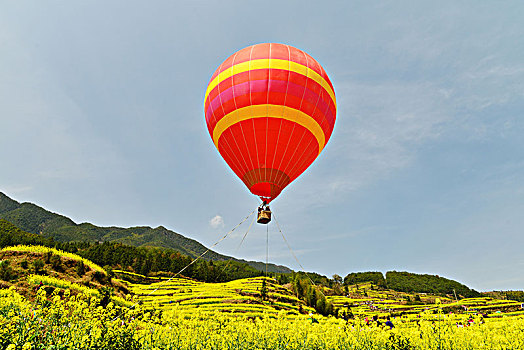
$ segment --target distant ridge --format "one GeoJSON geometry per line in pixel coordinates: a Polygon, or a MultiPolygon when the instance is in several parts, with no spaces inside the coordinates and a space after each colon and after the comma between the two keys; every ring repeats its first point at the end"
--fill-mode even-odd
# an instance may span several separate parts
{"type": "MultiPolygon", "coordinates": [[[[162,226],[154,228],[145,226],[125,228],[117,227],[101,227],[88,223],[77,224],[65,216],[51,212],[32,203],[18,203],[0,191],[0,218],[10,222],[24,231],[52,238],[57,241],[66,242],[80,241],[97,242],[119,242],[138,247],[155,247],[172,249],[194,258],[203,253],[207,248],[197,241],[170,230],[162,226]]],[[[259,270],[265,271],[265,263],[233,258],[211,250],[203,257],[207,260],[232,260],[245,263],[259,270]]],[[[288,273],[293,271],[287,267],[274,264],[268,264],[268,272],[288,273]]]]}

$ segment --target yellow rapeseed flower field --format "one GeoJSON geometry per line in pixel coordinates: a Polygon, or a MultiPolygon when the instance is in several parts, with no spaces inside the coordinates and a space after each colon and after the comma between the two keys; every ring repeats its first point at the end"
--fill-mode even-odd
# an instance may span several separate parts
{"type": "Polygon", "coordinates": [[[299,315],[292,319],[285,318],[284,312],[275,316],[263,314],[259,317],[231,317],[224,313],[200,313],[196,311],[191,315],[179,312],[176,307],[167,310],[149,311],[138,305],[132,308],[109,304],[105,307],[100,306],[100,301],[97,297],[83,294],[71,295],[68,290],[60,294],[58,288],[48,296],[43,288],[37,292],[36,301],[29,301],[12,289],[0,290],[0,349],[232,349],[422,349],[524,349],[524,318],[519,316],[482,320],[478,317],[470,326],[460,326],[460,316],[424,313],[415,321],[407,318],[393,320],[395,326],[392,330],[375,324],[367,325],[361,318],[347,322],[336,318],[315,316],[317,323],[307,316],[299,315]]]}

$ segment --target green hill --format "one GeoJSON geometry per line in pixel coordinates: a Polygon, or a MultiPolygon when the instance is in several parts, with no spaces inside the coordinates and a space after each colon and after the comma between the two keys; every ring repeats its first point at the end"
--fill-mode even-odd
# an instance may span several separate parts
{"type": "Polygon", "coordinates": [[[223,282],[243,278],[261,276],[264,271],[258,270],[246,263],[230,260],[226,261],[200,260],[192,263],[192,258],[177,251],[168,248],[144,247],[138,247],[127,245],[117,242],[105,242],[101,244],[97,242],[60,242],[48,237],[23,231],[7,221],[0,219],[0,248],[17,245],[42,246],[49,248],[55,248],[65,252],[74,253],[92,261],[98,265],[113,269],[122,269],[146,275],[167,275],[172,276],[184,268],[183,275],[184,276],[207,282],[223,282]]]}
{"type": "Polygon", "coordinates": [[[386,283],[388,288],[399,291],[421,293],[446,294],[450,295],[457,294],[468,298],[472,298],[480,296],[480,293],[456,281],[435,275],[423,274],[418,274],[406,272],[388,271],[386,274],[386,283]]]}
{"type": "MultiPolygon", "coordinates": [[[[77,224],[67,217],[48,211],[32,203],[19,203],[0,192],[0,218],[10,222],[22,230],[53,239],[60,242],[71,242],[75,241],[92,242],[118,242],[137,247],[149,247],[168,248],[179,252],[190,257],[195,258],[207,250],[205,246],[194,240],[161,226],[153,228],[147,226],[126,228],[114,227],[101,227],[88,223],[77,224]]],[[[203,257],[207,260],[222,261],[232,259],[238,262],[246,263],[259,270],[265,270],[265,264],[261,262],[247,261],[223,255],[211,250],[203,257]]],[[[293,271],[282,265],[268,264],[268,272],[286,273],[293,271]]]]}
{"type": "Polygon", "coordinates": [[[406,272],[388,271],[385,276],[380,272],[357,272],[349,273],[344,279],[344,285],[353,285],[361,283],[370,282],[382,288],[386,287],[399,292],[416,293],[429,293],[443,295],[452,295],[456,294],[465,297],[479,297],[480,293],[456,281],[441,277],[437,275],[421,274],[406,272]]]}

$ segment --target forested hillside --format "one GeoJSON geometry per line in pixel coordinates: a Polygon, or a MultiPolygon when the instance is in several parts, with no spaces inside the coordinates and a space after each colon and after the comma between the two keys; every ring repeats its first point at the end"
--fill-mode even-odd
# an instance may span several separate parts
{"type": "MultiPolygon", "coordinates": [[[[129,228],[111,227],[101,227],[88,223],[77,224],[67,217],[48,211],[32,203],[19,203],[0,192],[0,219],[4,219],[25,231],[53,239],[59,242],[119,242],[128,246],[168,248],[194,259],[208,249],[195,240],[194,240],[160,226],[156,228],[146,227],[133,227],[129,228]]],[[[204,256],[204,260],[221,261],[231,260],[231,258],[211,250],[204,256]]],[[[265,270],[265,264],[261,262],[247,261],[240,259],[232,258],[234,261],[247,264],[259,270],[265,270]]],[[[273,272],[285,273],[293,271],[283,266],[268,263],[268,271],[273,272]]]]}
{"type": "Polygon", "coordinates": [[[456,294],[465,297],[478,297],[480,293],[456,281],[434,275],[422,274],[418,274],[407,272],[388,271],[385,276],[380,272],[357,272],[348,274],[344,279],[344,285],[353,285],[361,283],[370,282],[378,286],[401,292],[414,293],[421,293],[444,294],[451,295],[456,294]]]}
{"type": "Polygon", "coordinates": [[[371,282],[376,285],[384,287],[386,286],[386,282],[382,272],[356,272],[354,273],[349,273],[344,279],[344,285],[354,285],[360,283],[367,282],[371,282]]]}
{"type": "MultiPolygon", "coordinates": [[[[74,252],[100,265],[137,272],[145,275],[158,272],[175,273],[185,266],[206,249],[202,244],[164,228],[136,227],[132,228],[100,227],[88,223],[78,224],[64,216],[56,214],[30,203],[19,203],[0,193],[0,247],[18,244],[37,244],[61,249],[65,251],[74,252]]],[[[446,294],[456,293],[465,297],[478,297],[479,293],[458,282],[433,275],[423,275],[406,272],[388,271],[385,276],[380,272],[350,272],[343,280],[344,286],[367,282],[371,282],[377,286],[403,292],[446,294]]],[[[243,260],[233,259],[212,251],[205,255],[206,260],[200,260],[184,271],[184,275],[203,281],[214,282],[259,276],[266,266],[259,262],[249,262],[247,266],[243,260]]],[[[315,282],[329,287],[333,282],[324,276],[309,274],[315,282]]],[[[291,272],[288,268],[271,264],[268,269],[271,272],[291,272]]]]}
{"type": "Polygon", "coordinates": [[[440,294],[447,294],[452,295],[455,293],[464,297],[475,297],[480,296],[480,293],[456,281],[434,275],[422,274],[417,274],[406,272],[388,271],[386,274],[386,280],[388,288],[405,292],[412,292],[440,294]]]}
{"type": "MultiPolygon", "coordinates": [[[[0,248],[22,244],[27,245],[39,245],[58,249],[68,252],[75,253],[81,256],[109,269],[122,269],[139,273],[144,275],[162,272],[167,275],[176,273],[191,262],[192,258],[171,249],[165,249],[146,247],[134,247],[115,242],[106,242],[102,244],[89,242],[60,242],[48,237],[44,237],[23,231],[7,221],[0,219],[0,248]]],[[[213,261],[199,260],[184,270],[183,275],[206,282],[221,282],[244,278],[260,276],[263,272],[252,267],[247,264],[236,261],[213,261]]]]}

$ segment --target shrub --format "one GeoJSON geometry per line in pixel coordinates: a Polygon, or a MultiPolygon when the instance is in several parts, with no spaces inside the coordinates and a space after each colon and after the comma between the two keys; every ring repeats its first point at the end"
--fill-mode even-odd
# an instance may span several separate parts
{"type": "Polygon", "coordinates": [[[104,268],[103,269],[107,272],[107,275],[111,278],[113,278],[115,275],[111,266],[107,265],[106,265],[102,267],[104,268]]]}
{"type": "Polygon", "coordinates": [[[53,252],[50,250],[49,250],[44,253],[45,261],[45,263],[48,264],[51,262],[51,259],[53,255],[53,252]]]}
{"type": "Polygon", "coordinates": [[[27,269],[28,267],[28,262],[25,258],[22,262],[21,260],[20,266],[24,269],[27,269]]]}
{"type": "Polygon", "coordinates": [[[83,276],[85,274],[86,270],[84,262],[81,260],[76,262],[76,272],[79,276],[83,276]]]}
{"type": "Polygon", "coordinates": [[[33,264],[34,273],[37,274],[43,272],[43,268],[45,264],[44,263],[41,259],[38,259],[34,261],[33,264]]]}
{"type": "Polygon", "coordinates": [[[14,274],[14,273],[10,265],[10,261],[8,260],[4,260],[0,262],[0,279],[5,281],[9,281],[15,277],[14,274]]]}
{"type": "Polygon", "coordinates": [[[62,262],[60,256],[56,255],[52,255],[50,259],[50,262],[53,269],[57,271],[62,271],[62,262]]]}
{"type": "Polygon", "coordinates": [[[103,287],[98,290],[98,291],[100,294],[100,295],[102,298],[100,302],[100,304],[102,307],[106,307],[111,300],[111,298],[114,293],[114,289],[110,287],[103,287]]]}
{"type": "Polygon", "coordinates": [[[105,275],[98,271],[95,271],[93,275],[93,279],[99,282],[99,283],[103,283],[105,281],[104,279],[105,275]]]}

